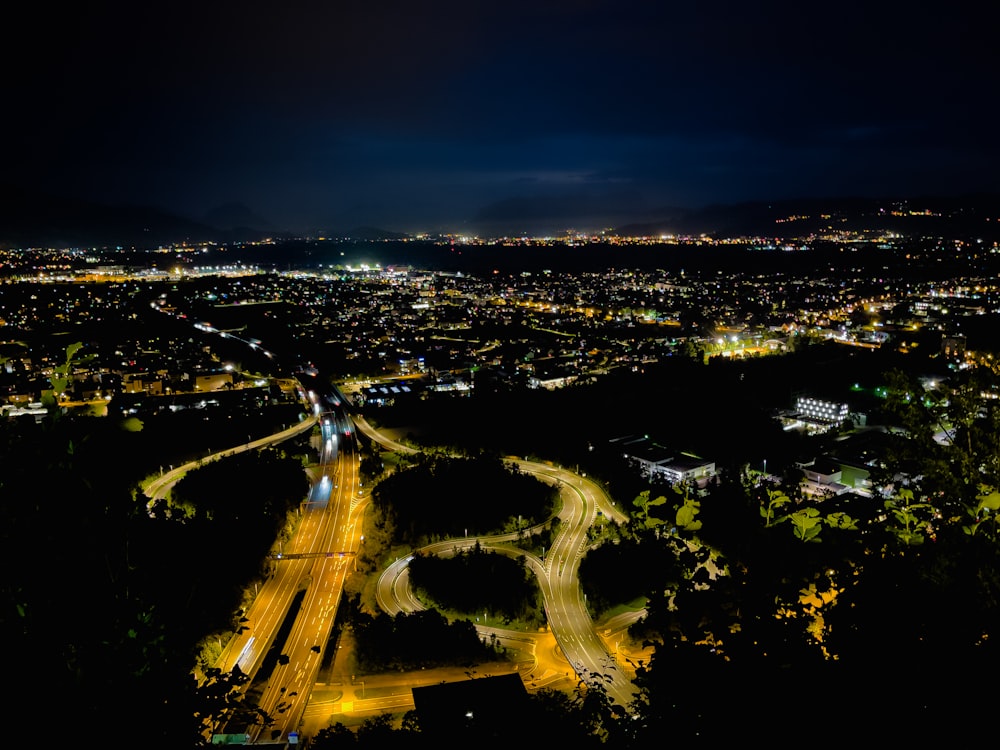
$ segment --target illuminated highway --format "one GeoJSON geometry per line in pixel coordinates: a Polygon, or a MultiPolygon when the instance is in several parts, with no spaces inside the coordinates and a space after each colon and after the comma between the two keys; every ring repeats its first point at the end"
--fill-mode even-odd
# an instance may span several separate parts
{"type": "MultiPolygon", "coordinates": [[[[250,727],[251,743],[287,742],[290,733],[298,731],[329,640],[346,578],[352,571],[361,542],[361,517],[367,497],[362,495],[354,421],[342,410],[339,398],[309,393],[314,413],[295,432],[320,424],[320,471],[302,508],[297,533],[272,560],[273,570],[246,613],[246,629],[232,637],[215,666],[227,673],[235,666],[252,678],[256,677],[300,591],[304,593],[277,664],[264,687],[258,706],[274,721],[266,727],[250,727]]],[[[625,518],[595,483],[570,471],[539,462],[515,461],[519,469],[560,487],[562,524],[545,559],[498,543],[516,538],[517,533],[442,542],[426,549],[432,553],[470,547],[479,541],[483,548],[500,553],[523,556],[538,580],[543,595],[549,625],[561,652],[579,679],[591,684],[598,679],[615,702],[626,707],[635,695],[634,686],[590,618],[577,579],[578,566],[587,546],[587,532],[599,510],[610,519],[623,522],[625,518]]],[[[423,608],[409,589],[405,557],[382,572],[377,591],[380,606],[390,614],[423,608]]],[[[375,440],[394,450],[411,450],[378,434],[360,417],[356,425],[375,440]]],[[[179,468],[157,479],[154,492],[162,494],[182,473],[179,468]]],[[[483,635],[497,634],[502,640],[531,638],[534,634],[513,634],[479,625],[483,635]]],[[[227,453],[259,447],[271,440],[288,439],[284,434],[234,448],[227,453]]]]}
{"type": "Polygon", "coordinates": [[[276,572],[288,568],[296,572],[283,579],[287,597],[304,588],[305,593],[286,642],[280,650],[282,657],[269,678],[258,706],[274,720],[274,724],[251,734],[252,741],[285,741],[290,732],[296,732],[323,659],[323,653],[329,640],[346,579],[353,569],[362,538],[360,521],[363,502],[359,472],[359,460],[350,419],[344,414],[324,410],[321,421],[322,471],[304,508],[301,526],[288,553],[294,557],[275,559],[276,572]]]}
{"type": "MultiPolygon", "coordinates": [[[[291,435],[320,424],[320,472],[300,510],[301,517],[295,535],[271,558],[272,572],[265,580],[245,614],[245,629],[231,637],[215,666],[226,674],[236,666],[252,680],[257,675],[300,591],[305,592],[285,644],[281,644],[279,661],[265,686],[258,704],[275,722],[266,728],[254,727],[249,730],[253,743],[287,740],[289,732],[296,731],[323,658],[323,653],[331,632],[346,578],[352,570],[362,539],[360,518],[366,498],[362,497],[358,459],[353,428],[348,416],[326,406],[317,393],[309,394],[314,413],[300,424],[280,434],[230,449],[219,455],[227,455],[286,439],[291,435]]],[[[201,464],[196,462],[163,474],[146,491],[153,498],[161,497],[184,472],[201,464]]]]}
{"type": "MultiPolygon", "coordinates": [[[[579,678],[589,683],[598,677],[613,700],[623,706],[629,705],[636,694],[632,681],[616,662],[616,653],[610,651],[595,628],[577,581],[578,565],[587,547],[587,530],[594,523],[598,510],[613,521],[624,522],[626,517],[594,482],[572,472],[543,463],[524,461],[515,461],[520,470],[560,487],[562,503],[559,531],[544,561],[529,553],[509,547],[495,546],[500,542],[516,538],[517,534],[449,540],[431,545],[421,551],[438,554],[473,547],[478,540],[482,548],[501,553],[522,555],[537,578],[544,598],[548,622],[564,655],[579,678]]],[[[377,596],[380,607],[390,614],[424,608],[409,589],[406,568],[410,558],[406,557],[396,561],[384,571],[378,583],[377,596]]],[[[379,434],[363,418],[357,418],[357,426],[368,436],[393,450],[413,451],[379,434]]],[[[489,634],[491,629],[479,627],[480,633],[489,634]]]]}
{"type": "MultiPolygon", "coordinates": [[[[366,498],[362,497],[358,455],[354,425],[343,407],[343,395],[334,387],[317,388],[302,394],[311,415],[300,424],[275,436],[247,443],[218,454],[224,456],[278,442],[319,424],[320,471],[300,509],[300,520],[293,538],[272,557],[272,572],[260,588],[245,615],[245,627],[231,638],[215,666],[226,674],[236,666],[253,681],[271,649],[300,591],[304,593],[285,643],[281,644],[278,660],[264,687],[257,706],[273,720],[267,727],[255,726],[247,729],[252,743],[288,742],[290,733],[297,731],[323,659],[323,653],[331,633],[346,578],[352,570],[363,538],[360,520],[366,498]]],[[[184,472],[201,464],[196,462],[165,473],[152,482],[146,491],[152,498],[162,497],[184,472]]],[[[197,329],[237,340],[273,359],[273,353],[263,348],[259,340],[238,338],[233,332],[219,330],[206,323],[195,323],[197,329]]],[[[312,371],[313,383],[321,382],[312,371]]]]}

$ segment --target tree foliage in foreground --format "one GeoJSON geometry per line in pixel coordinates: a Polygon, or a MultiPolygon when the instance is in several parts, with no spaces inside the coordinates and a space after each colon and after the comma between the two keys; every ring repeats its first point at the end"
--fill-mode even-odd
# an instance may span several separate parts
{"type": "Polygon", "coordinates": [[[246,533],[264,526],[262,533],[270,535],[272,540],[276,531],[283,523],[287,513],[295,508],[305,497],[309,489],[309,483],[300,460],[274,448],[264,448],[259,450],[244,452],[208,462],[185,475],[172,489],[172,505],[183,508],[186,515],[206,517],[214,522],[223,531],[246,533]]]}
{"type": "Polygon", "coordinates": [[[890,373],[886,409],[894,428],[884,470],[872,472],[877,486],[873,494],[808,499],[792,482],[773,485],[746,474],[725,476],[705,497],[655,492],[639,499],[632,522],[617,530],[602,530],[581,566],[581,583],[590,598],[619,603],[640,589],[648,599],[647,614],[634,633],[656,647],[651,661],[637,665],[640,697],[626,718],[607,705],[589,704],[586,718],[566,712],[587,729],[585,741],[625,748],[661,747],[664,739],[715,744],[760,740],[774,742],[856,742],[859,736],[892,743],[946,741],[951,745],[987,736],[990,723],[969,714],[969,707],[981,704],[1000,662],[1000,560],[996,513],[1000,507],[1000,410],[995,399],[982,397],[996,390],[992,375],[959,373],[949,383],[929,389],[914,378],[890,373]],[[638,579],[641,585],[630,589],[623,583],[638,579]]]}
{"type": "Polygon", "coordinates": [[[452,556],[415,554],[408,567],[411,587],[443,609],[470,614],[487,613],[508,623],[514,620],[536,619],[538,611],[539,589],[535,576],[528,570],[522,556],[513,557],[484,550],[477,543],[473,549],[460,551],[452,556]],[[490,581],[490,586],[484,586],[482,581],[490,581]]]}
{"type": "Polygon", "coordinates": [[[492,748],[517,747],[528,737],[532,743],[542,746],[564,746],[576,748],[619,747],[643,747],[629,742],[629,720],[624,712],[609,703],[600,679],[587,675],[571,692],[543,689],[527,695],[524,703],[505,715],[502,707],[490,717],[472,715],[447,727],[437,728],[422,725],[417,711],[411,710],[403,718],[399,726],[394,726],[388,713],[367,719],[354,731],[339,722],[320,731],[310,742],[310,750],[335,750],[346,747],[370,748],[385,747],[452,747],[458,745],[492,748]],[[497,712],[503,717],[500,721],[496,717],[497,712]]]}
{"type": "Polygon", "coordinates": [[[352,623],[358,666],[363,673],[410,670],[443,666],[465,666],[502,658],[502,650],[496,642],[483,641],[472,622],[466,619],[450,623],[443,615],[435,610],[424,610],[410,614],[386,615],[357,614],[352,623]]]}
{"type": "Polygon", "coordinates": [[[441,456],[425,456],[421,463],[385,477],[373,488],[372,499],[378,523],[394,528],[399,542],[420,546],[428,541],[440,539],[492,533],[509,525],[511,520],[521,517],[523,522],[538,523],[550,517],[555,508],[557,489],[495,457],[458,458],[441,456]]]}
{"type": "MultiPolygon", "coordinates": [[[[934,735],[977,736],[970,725],[957,726],[946,719],[974,701],[982,683],[1000,664],[1000,545],[996,536],[998,411],[982,373],[975,377],[958,376],[946,389],[930,392],[915,379],[896,373],[889,375],[889,412],[897,417],[885,471],[870,497],[856,495],[849,501],[796,501],[778,489],[751,481],[745,487],[746,504],[759,507],[760,523],[744,526],[741,535],[719,534],[727,543],[712,548],[721,574],[694,586],[682,577],[651,598],[642,631],[656,646],[655,655],[638,680],[646,692],[645,722],[704,740],[734,741],[766,711],[782,705],[783,724],[791,731],[808,731],[819,711],[843,717],[823,729],[826,737],[848,739],[873,722],[882,736],[924,740],[934,735]],[[722,683],[742,694],[738,707],[722,711],[698,697],[722,683]],[[927,710],[934,718],[912,723],[901,717],[927,710]],[[679,672],[691,676],[683,685],[670,678],[679,672]]],[[[711,494],[702,507],[712,506],[711,494]]]]}
{"type": "MultiPolygon", "coordinates": [[[[135,477],[126,473],[139,446],[118,424],[99,418],[79,419],[48,417],[38,424],[33,420],[0,420],[0,456],[4,457],[0,480],[0,540],[6,574],[0,588],[0,632],[15,658],[9,709],[18,726],[31,733],[52,725],[51,701],[57,701],[60,726],[90,727],[98,718],[114,717],[115,731],[124,736],[145,736],[152,746],[192,747],[198,742],[195,687],[191,666],[204,623],[180,617],[162,592],[148,583],[157,570],[179,569],[173,563],[178,551],[157,535],[162,526],[148,515],[135,477]],[[122,710],[125,698],[141,710],[122,710]]],[[[197,617],[205,602],[188,602],[197,617]]]]}

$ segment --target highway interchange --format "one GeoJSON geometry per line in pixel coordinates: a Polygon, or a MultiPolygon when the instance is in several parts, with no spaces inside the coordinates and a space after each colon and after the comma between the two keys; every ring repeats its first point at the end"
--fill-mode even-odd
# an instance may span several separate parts
{"type": "MultiPolygon", "coordinates": [[[[449,540],[430,545],[421,551],[447,555],[454,550],[471,548],[478,542],[482,548],[503,554],[522,555],[538,580],[543,595],[548,623],[565,657],[582,680],[594,675],[603,675],[609,696],[622,705],[628,705],[634,696],[634,687],[624,671],[616,666],[614,654],[609,651],[595,628],[577,581],[578,566],[587,546],[587,531],[594,522],[599,511],[617,523],[627,519],[595,482],[567,470],[547,464],[523,460],[514,460],[519,469],[560,487],[561,504],[559,532],[543,560],[530,553],[501,544],[516,539],[517,533],[449,540]]],[[[380,576],[377,592],[379,606],[389,614],[423,609],[409,589],[405,572],[408,557],[396,561],[387,567],[380,576]]],[[[388,439],[371,428],[365,420],[359,418],[355,421],[364,434],[391,450],[406,451],[412,450],[388,439]]]]}
{"type": "Polygon", "coordinates": [[[268,679],[258,704],[274,721],[273,726],[252,728],[251,742],[285,741],[296,732],[321,665],[346,580],[352,570],[362,539],[361,515],[364,503],[354,431],[345,410],[335,408],[339,401],[312,392],[309,397],[319,421],[321,469],[302,508],[302,518],[295,535],[273,560],[273,573],[265,582],[246,615],[249,623],[246,631],[233,637],[218,665],[224,672],[236,665],[253,678],[271,647],[298,592],[305,591],[284,645],[279,651],[282,656],[268,679]]]}
{"type": "MultiPolygon", "coordinates": [[[[352,571],[363,540],[361,519],[367,499],[361,481],[356,429],[389,450],[407,452],[412,450],[377,432],[361,417],[352,418],[346,408],[346,397],[334,386],[327,392],[308,391],[309,417],[286,431],[223,451],[222,456],[284,440],[318,424],[319,464],[295,534],[272,559],[272,569],[245,614],[245,627],[228,641],[216,665],[224,674],[237,667],[253,680],[265,662],[299,593],[301,600],[275,666],[260,695],[258,705],[273,720],[271,726],[250,726],[247,739],[250,744],[279,744],[297,741],[309,698],[324,659],[346,579],[352,571]]],[[[476,545],[502,554],[523,555],[530,570],[536,575],[544,600],[549,629],[576,678],[592,684],[598,679],[614,702],[627,707],[636,691],[618,656],[594,626],[577,580],[578,567],[587,547],[587,532],[600,512],[616,523],[627,519],[595,482],[568,470],[541,462],[510,459],[518,468],[560,488],[559,531],[543,559],[505,544],[517,534],[463,538],[433,545],[425,551],[443,553],[476,545]]],[[[407,586],[406,557],[391,564],[380,575],[377,591],[379,606],[389,615],[423,608],[407,586]]],[[[147,496],[158,498],[195,463],[166,472],[147,487],[147,496]]],[[[531,641],[532,635],[494,629],[477,625],[484,637],[531,641]]]]}
{"type": "MultiPolygon", "coordinates": [[[[344,407],[345,397],[338,391],[326,394],[309,393],[313,414],[303,425],[320,425],[320,469],[301,511],[302,517],[295,535],[273,559],[273,572],[264,582],[246,613],[246,628],[228,642],[216,666],[225,673],[237,666],[252,679],[263,664],[298,593],[305,591],[281,652],[282,657],[267,681],[258,704],[275,722],[269,727],[251,727],[249,739],[252,744],[282,743],[296,737],[331,634],[346,579],[363,542],[361,518],[367,498],[361,484],[355,429],[392,451],[413,451],[376,431],[362,417],[352,418],[344,407]]],[[[626,518],[596,483],[583,476],[545,463],[512,459],[519,469],[560,487],[559,531],[544,559],[505,544],[517,534],[463,538],[431,545],[426,552],[446,553],[476,545],[502,554],[523,554],[542,591],[549,627],[566,661],[580,679],[590,682],[598,678],[616,704],[628,706],[635,694],[634,685],[593,623],[577,580],[578,567],[587,546],[587,532],[600,512],[613,521],[623,522],[626,518]]],[[[406,557],[389,565],[380,575],[377,590],[378,605],[389,615],[424,608],[407,586],[406,557]]],[[[483,635],[523,641],[527,635],[478,626],[483,635]]],[[[251,447],[266,444],[264,438],[251,447]]]]}

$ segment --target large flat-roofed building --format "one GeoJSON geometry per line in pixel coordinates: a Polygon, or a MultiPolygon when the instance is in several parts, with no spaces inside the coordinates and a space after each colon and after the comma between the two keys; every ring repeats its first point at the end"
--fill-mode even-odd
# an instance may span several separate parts
{"type": "Polygon", "coordinates": [[[799,397],[796,402],[796,408],[802,419],[823,424],[838,424],[847,420],[849,415],[849,408],[847,404],[830,401],[809,397],[799,397]]]}
{"type": "MultiPolygon", "coordinates": [[[[516,746],[516,741],[525,739],[524,728],[510,720],[527,708],[528,694],[520,675],[515,672],[484,678],[413,687],[412,692],[415,710],[422,733],[430,738],[453,740],[457,738],[484,740],[504,739],[516,746]]],[[[468,746],[475,748],[477,743],[473,742],[468,746]]]]}
{"type": "Polygon", "coordinates": [[[693,454],[670,449],[644,438],[621,442],[623,454],[630,462],[639,467],[643,475],[651,478],[660,477],[672,484],[683,483],[693,483],[703,487],[709,478],[715,475],[716,469],[714,461],[706,460],[693,454]]]}
{"type": "Polygon", "coordinates": [[[657,468],[671,483],[692,483],[702,487],[708,479],[715,475],[716,469],[714,461],[706,460],[692,454],[680,453],[672,460],[657,468]]]}

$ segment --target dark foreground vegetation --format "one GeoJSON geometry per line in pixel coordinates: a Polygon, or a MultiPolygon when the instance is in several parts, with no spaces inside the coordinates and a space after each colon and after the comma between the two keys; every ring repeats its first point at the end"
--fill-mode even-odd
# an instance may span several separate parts
{"type": "MultiPolygon", "coordinates": [[[[885,396],[870,412],[878,420],[881,451],[870,468],[873,491],[822,497],[803,493],[803,472],[793,470],[793,456],[829,452],[846,433],[770,443],[772,472],[724,461],[720,475],[701,492],[626,479],[616,462],[588,464],[613,489],[627,486],[629,494],[613,495],[633,512],[627,524],[594,529],[594,546],[580,566],[581,583],[595,616],[638,595],[647,601],[646,616],[631,629],[630,637],[656,646],[651,662],[639,666],[640,701],[620,712],[611,706],[595,724],[600,679],[585,680],[572,710],[588,710],[593,736],[617,747],[653,747],[661,737],[716,742],[813,737],[822,743],[851,741],[862,735],[887,741],[966,741],[986,736],[982,724],[953,720],[976,701],[999,664],[996,642],[1000,628],[1000,537],[996,515],[1000,506],[1000,412],[996,406],[1000,383],[991,369],[953,370],[931,382],[894,368],[877,374],[885,396]]],[[[594,398],[593,390],[559,397],[581,403],[594,398]]],[[[468,419],[456,426],[474,446],[468,419]]],[[[498,440],[492,429],[481,434],[485,444],[498,440]]],[[[413,424],[413,408],[407,406],[406,424],[413,424]]],[[[931,361],[921,363],[932,373],[939,365],[931,361]]],[[[716,445],[731,445],[725,435],[716,445]]],[[[435,432],[447,429],[438,419],[435,432]]]]}
{"type": "Polygon", "coordinates": [[[484,619],[495,618],[508,625],[514,620],[533,622],[539,619],[540,605],[538,585],[533,575],[527,568],[522,557],[510,557],[497,553],[485,551],[477,543],[474,548],[446,557],[417,553],[409,564],[410,585],[416,592],[443,609],[465,613],[483,613],[484,619]]]}
{"type": "MultiPolygon", "coordinates": [[[[149,445],[162,445],[159,438],[140,429],[141,422],[53,414],[37,424],[33,418],[0,421],[0,504],[3,564],[7,571],[2,588],[3,636],[19,658],[11,677],[18,732],[54,725],[103,736],[113,725],[115,734],[142,747],[195,747],[201,740],[199,720],[226,702],[217,681],[200,690],[191,670],[204,661],[207,636],[234,631],[247,587],[265,573],[266,553],[282,532],[289,511],[303,499],[309,484],[295,443],[205,465],[175,486],[172,503],[150,507],[138,484],[151,471],[149,445]]],[[[178,451],[221,436],[209,430],[189,434],[178,451]]],[[[169,462],[170,454],[159,453],[151,460],[169,462]]]]}
{"type": "Polygon", "coordinates": [[[418,546],[442,539],[491,534],[515,528],[519,523],[528,526],[547,520],[555,510],[556,491],[549,485],[506,464],[498,458],[486,456],[454,457],[421,454],[413,466],[383,478],[375,487],[372,494],[376,524],[380,526],[391,525],[393,542],[418,546]]]}
{"type": "MultiPolygon", "coordinates": [[[[648,611],[631,636],[656,645],[652,659],[639,667],[640,702],[628,707],[608,705],[598,676],[586,676],[575,693],[533,693],[524,712],[499,725],[472,722],[449,733],[449,741],[475,744],[558,741],[578,746],[661,747],[665,737],[681,742],[773,741],[778,744],[877,741],[967,744],[992,732],[987,716],[1000,636],[1000,412],[995,373],[982,369],[955,372],[932,388],[897,370],[880,375],[889,395],[879,406],[880,421],[891,426],[880,461],[871,467],[874,492],[826,499],[804,496],[795,472],[785,471],[798,449],[826,450],[807,441],[769,454],[770,479],[746,462],[721,461],[722,475],[703,493],[627,481],[611,463],[603,480],[632,517],[628,524],[595,530],[594,546],[581,567],[582,583],[595,612],[635,596],[646,598],[648,611]]],[[[183,748],[202,744],[201,720],[222,709],[239,676],[213,675],[200,689],[192,673],[209,634],[237,628],[242,592],[261,572],[265,536],[275,536],[308,485],[295,447],[239,464],[241,505],[220,503],[214,492],[233,477],[211,469],[176,488],[173,505],[149,509],[138,485],[151,469],[146,432],[110,419],[52,416],[41,421],[7,420],[0,424],[0,523],[4,564],[2,635],[21,661],[11,676],[13,733],[57,725],[104,737],[111,731],[123,746],[183,748]],[[245,525],[248,514],[265,521],[266,532],[245,525]]],[[[496,650],[469,637],[471,625],[447,623],[435,612],[412,619],[355,621],[356,632],[375,638],[369,669],[422,665],[423,654],[384,645],[411,626],[423,639],[450,640],[459,659],[492,658],[496,650]]],[[[312,740],[312,747],[403,745],[439,740],[412,714],[399,726],[380,716],[356,731],[335,727],[312,740]]],[[[456,533],[457,527],[422,526],[416,512],[400,524],[395,502],[379,511],[417,542],[456,533]]],[[[502,528],[520,513],[538,522],[545,517],[545,497],[537,505],[493,507],[482,529],[502,528]]],[[[453,482],[466,499],[480,485],[474,474],[453,482]]],[[[555,398],[592,404],[595,393],[583,390],[555,398]]],[[[587,472],[599,472],[598,452],[583,445],[575,457],[593,456],[587,472]]],[[[406,491],[415,510],[428,500],[423,494],[406,491]]],[[[528,452],[509,435],[508,452],[528,452]]],[[[732,450],[734,436],[726,434],[719,445],[732,450]]],[[[540,454],[545,446],[533,435],[531,450],[540,454]]],[[[739,383],[737,369],[718,376],[739,383]]]]}
{"type": "Polygon", "coordinates": [[[361,673],[367,674],[391,671],[408,671],[441,666],[467,666],[502,658],[502,649],[495,643],[483,642],[470,619],[460,619],[450,622],[439,612],[432,609],[414,613],[392,616],[365,614],[353,608],[354,615],[350,616],[350,623],[355,640],[357,665],[361,673]]]}

